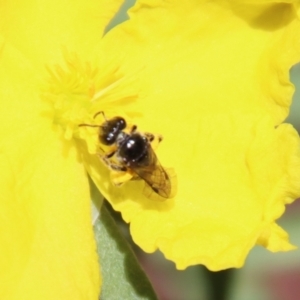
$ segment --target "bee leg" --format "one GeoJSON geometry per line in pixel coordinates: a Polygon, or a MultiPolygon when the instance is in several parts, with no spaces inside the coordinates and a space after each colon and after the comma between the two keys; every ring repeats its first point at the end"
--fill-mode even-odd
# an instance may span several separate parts
{"type": "Polygon", "coordinates": [[[127,170],[128,169],[124,166],[122,166],[112,163],[111,162],[108,166],[113,170],[115,171],[126,172],[127,170]]]}
{"type": "Polygon", "coordinates": [[[148,132],[144,133],[144,134],[150,143],[155,139],[155,136],[151,133],[146,133],[148,132]]]}
{"type": "Polygon", "coordinates": [[[134,133],[137,129],[137,126],[135,125],[133,125],[130,131],[130,133],[134,133]]]}
{"type": "Polygon", "coordinates": [[[155,135],[151,133],[147,133],[148,132],[144,133],[144,134],[148,140],[151,144],[151,145],[154,150],[158,147],[159,143],[163,140],[163,137],[160,135],[155,135]]]}
{"type": "Polygon", "coordinates": [[[123,172],[127,171],[127,168],[124,166],[119,165],[111,162],[109,159],[109,157],[113,156],[114,153],[113,151],[113,154],[109,154],[105,156],[100,156],[101,160],[111,169],[115,171],[118,171],[123,172]]]}
{"type": "Polygon", "coordinates": [[[145,132],[147,133],[144,133],[150,143],[154,141],[155,140],[158,142],[156,143],[160,143],[163,139],[164,138],[160,135],[155,135],[151,133],[145,132]]]}
{"type": "Polygon", "coordinates": [[[116,152],[117,151],[114,151],[110,153],[105,155],[104,157],[107,159],[111,158],[116,152]]]}

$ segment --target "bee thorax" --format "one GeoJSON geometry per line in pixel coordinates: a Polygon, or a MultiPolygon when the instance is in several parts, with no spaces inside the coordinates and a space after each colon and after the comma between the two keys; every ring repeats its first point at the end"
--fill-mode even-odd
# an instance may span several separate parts
{"type": "Polygon", "coordinates": [[[117,154],[118,158],[118,159],[122,159],[123,162],[129,164],[129,165],[136,164],[142,165],[147,162],[149,147],[149,145],[148,140],[141,135],[137,133],[135,134],[127,135],[127,136],[119,140],[121,141],[119,149],[117,154]]]}

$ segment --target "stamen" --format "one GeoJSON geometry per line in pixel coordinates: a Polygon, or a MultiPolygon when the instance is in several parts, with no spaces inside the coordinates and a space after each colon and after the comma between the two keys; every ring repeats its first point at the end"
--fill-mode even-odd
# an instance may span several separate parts
{"type": "Polygon", "coordinates": [[[126,77],[122,77],[115,68],[113,69],[108,65],[100,72],[99,66],[93,66],[92,63],[81,61],[77,55],[63,51],[65,61],[64,65],[47,66],[48,73],[49,77],[43,90],[42,97],[51,104],[52,108],[51,116],[54,124],[58,126],[62,129],[64,138],[70,140],[74,138],[85,141],[90,153],[95,153],[98,145],[98,130],[87,129],[90,127],[102,127],[95,123],[94,116],[101,111],[105,119],[104,113],[119,115],[122,105],[128,101],[132,101],[136,96],[132,90],[132,86],[126,77]],[[86,130],[81,129],[86,126],[86,130]]]}
{"type": "Polygon", "coordinates": [[[94,95],[91,100],[92,102],[97,100],[107,93],[108,92],[114,88],[118,85],[123,81],[124,81],[124,77],[122,78],[121,78],[111,84],[105,88],[99,91],[95,94],[94,95]]]}

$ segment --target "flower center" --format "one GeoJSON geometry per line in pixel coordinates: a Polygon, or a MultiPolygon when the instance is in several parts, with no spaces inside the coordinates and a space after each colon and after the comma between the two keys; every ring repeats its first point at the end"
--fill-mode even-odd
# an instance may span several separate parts
{"type": "Polygon", "coordinates": [[[97,127],[90,130],[83,127],[77,126],[83,123],[88,124],[101,125],[92,118],[97,112],[102,111],[109,114],[120,114],[123,106],[126,102],[134,100],[136,95],[130,86],[129,81],[115,70],[104,67],[100,70],[89,62],[82,62],[76,54],[64,53],[65,66],[56,65],[48,68],[49,76],[46,87],[43,92],[43,97],[51,104],[53,123],[63,131],[64,138],[68,139],[77,138],[89,140],[92,135],[97,137],[97,127]]]}

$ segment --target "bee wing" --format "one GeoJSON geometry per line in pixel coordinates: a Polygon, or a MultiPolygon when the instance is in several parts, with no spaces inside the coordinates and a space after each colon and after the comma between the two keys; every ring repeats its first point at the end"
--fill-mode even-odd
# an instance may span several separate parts
{"type": "Polygon", "coordinates": [[[153,191],[160,196],[164,198],[170,198],[171,194],[171,181],[169,176],[165,170],[161,165],[158,160],[156,155],[150,147],[149,152],[148,164],[145,166],[135,165],[130,167],[140,178],[144,180],[151,189],[150,191],[145,190],[146,196],[150,197],[153,191]]]}

